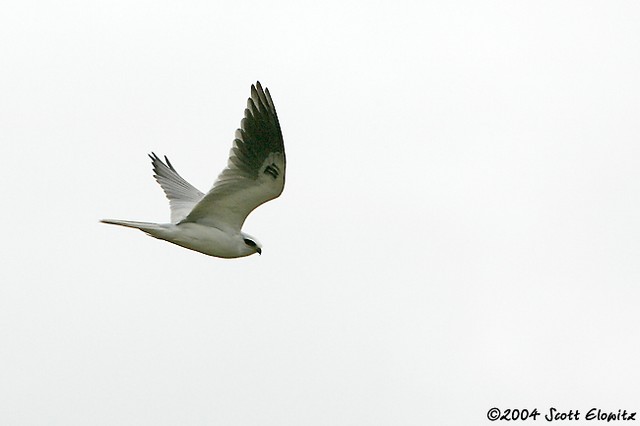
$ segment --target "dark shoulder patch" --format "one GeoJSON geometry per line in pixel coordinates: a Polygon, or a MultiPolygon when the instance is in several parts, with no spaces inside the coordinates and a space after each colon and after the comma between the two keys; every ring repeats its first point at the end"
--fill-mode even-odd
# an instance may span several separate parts
{"type": "Polygon", "coordinates": [[[266,166],[264,172],[266,174],[270,175],[273,179],[277,179],[279,175],[280,171],[278,166],[274,163],[271,164],[266,166]]]}

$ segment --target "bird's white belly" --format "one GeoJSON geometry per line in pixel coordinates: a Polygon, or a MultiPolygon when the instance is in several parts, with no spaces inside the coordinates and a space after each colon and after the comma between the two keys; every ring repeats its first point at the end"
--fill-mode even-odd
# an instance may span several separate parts
{"type": "Polygon", "coordinates": [[[216,228],[194,223],[182,223],[177,225],[172,226],[165,235],[159,235],[158,237],[188,249],[194,250],[208,255],[225,258],[234,258],[246,256],[254,253],[247,248],[240,233],[228,233],[216,228]]]}

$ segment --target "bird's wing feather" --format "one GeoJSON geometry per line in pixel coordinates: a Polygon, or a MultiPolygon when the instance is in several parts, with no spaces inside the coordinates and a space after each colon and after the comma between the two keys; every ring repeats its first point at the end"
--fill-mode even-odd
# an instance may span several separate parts
{"type": "Polygon", "coordinates": [[[176,223],[184,219],[198,202],[206,195],[194,187],[179,175],[166,156],[165,157],[166,164],[154,153],[149,155],[152,162],[155,179],[161,186],[170,202],[171,214],[171,222],[176,223]]]}
{"type": "Polygon", "coordinates": [[[260,205],[279,196],[284,189],[286,160],[282,135],[276,111],[268,89],[265,92],[259,82],[251,87],[251,96],[248,100],[241,126],[236,132],[227,166],[219,176],[212,188],[195,206],[182,222],[194,222],[239,232],[247,216],[260,205]]]}

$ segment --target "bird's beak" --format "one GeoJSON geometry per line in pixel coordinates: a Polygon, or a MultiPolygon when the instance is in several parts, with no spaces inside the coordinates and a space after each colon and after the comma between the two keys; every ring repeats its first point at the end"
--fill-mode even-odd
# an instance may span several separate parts
{"type": "Polygon", "coordinates": [[[262,251],[261,248],[257,247],[256,250],[257,251],[260,256],[262,251]]]}

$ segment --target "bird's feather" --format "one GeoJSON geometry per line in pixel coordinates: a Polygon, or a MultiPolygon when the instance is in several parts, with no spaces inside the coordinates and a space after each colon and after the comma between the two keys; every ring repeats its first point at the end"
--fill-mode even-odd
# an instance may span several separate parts
{"type": "Polygon", "coordinates": [[[180,176],[166,156],[165,157],[166,164],[154,153],[149,154],[152,162],[155,179],[161,186],[170,202],[171,216],[171,223],[177,223],[184,219],[198,202],[206,195],[197,189],[180,176]]]}
{"type": "Polygon", "coordinates": [[[190,212],[182,221],[198,223],[231,231],[240,231],[247,216],[260,205],[279,196],[284,189],[286,161],[282,134],[274,105],[268,90],[264,91],[259,82],[252,89],[241,127],[237,130],[226,168],[221,173],[210,191],[198,201],[190,212]]]}

